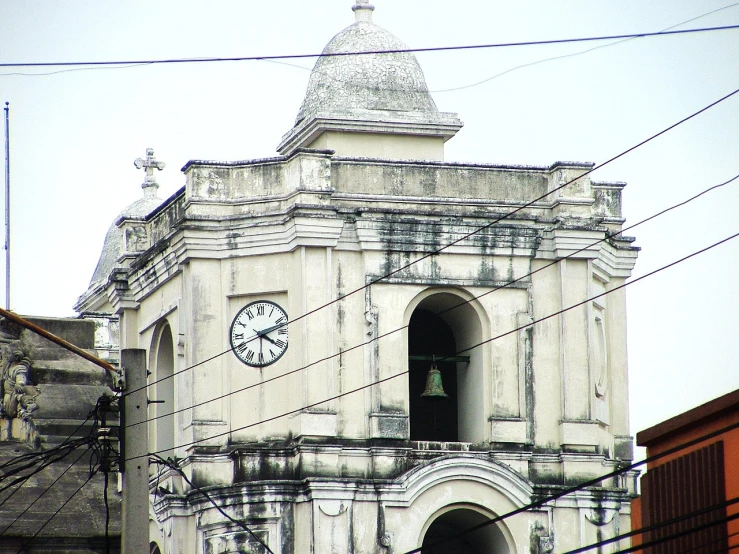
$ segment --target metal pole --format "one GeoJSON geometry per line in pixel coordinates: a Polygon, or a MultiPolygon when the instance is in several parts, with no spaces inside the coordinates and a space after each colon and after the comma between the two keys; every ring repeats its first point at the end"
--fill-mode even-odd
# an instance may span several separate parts
{"type": "Polygon", "coordinates": [[[123,396],[124,408],[124,417],[120,424],[124,434],[123,486],[122,497],[122,554],[139,554],[149,552],[149,498],[148,481],[149,473],[148,450],[148,427],[145,422],[147,417],[146,362],[146,351],[142,349],[122,349],[121,354],[121,364],[127,374],[127,387],[133,392],[123,396]]]}
{"type": "Polygon", "coordinates": [[[61,338],[38,326],[28,321],[12,312],[0,308],[0,316],[4,317],[29,330],[51,341],[101,367],[112,373],[113,375],[117,375],[117,370],[110,364],[61,338]]]}
{"type": "Polygon", "coordinates": [[[5,102],[5,107],[5,199],[5,238],[6,266],[6,276],[5,305],[7,310],[10,310],[10,150],[9,127],[9,102],[5,102]]]}

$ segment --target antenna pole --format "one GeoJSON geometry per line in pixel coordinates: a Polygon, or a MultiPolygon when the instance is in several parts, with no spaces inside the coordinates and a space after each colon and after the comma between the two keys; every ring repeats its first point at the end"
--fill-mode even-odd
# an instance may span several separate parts
{"type": "Polygon", "coordinates": [[[6,285],[5,290],[5,302],[6,310],[10,310],[10,150],[9,127],[9,102],[5,102],[5,112],[5,240],[6,276],[5,281],[6,285]]]}

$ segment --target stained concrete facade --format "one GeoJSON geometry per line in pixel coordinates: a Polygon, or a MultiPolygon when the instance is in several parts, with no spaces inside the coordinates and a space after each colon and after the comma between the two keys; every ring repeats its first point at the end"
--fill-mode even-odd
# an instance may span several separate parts
{"type": "MultiPolygon", "coordinates": [[[[549,166],[502,166],[445,162],[442,147],[463,125],[456,115],[438,112],[412,53],[319,58],[294,128],[285,135],[274,158],[231,162],[195,160],[184,165],[185,187],[147,216],[122,216],[117,223],[116,259],[106,278],[94,280],[75,306],[77,311],[114,314],[120,318],[121,347],[148,350],[152,398],[165,402],[150,405],[150,449],[171,457],[233,517],[242,520],[276,553],[401,553],[521,507],[560,489],[611,471],[632,459],[628,415],[625,299],[620,287],[629,276],[637,254],[631,239],[620,236],[622,183],[594,182],[586,175],[592,164],[559,161],[549,166]],[[231,324],[240,310],[253,301],[277,302],[290,317],[288,350],[274,364],[251,368],[231,352],[231,324]],[[431,408],[420,398],[432,355],[438,359],[448,397],[431,408]],[[467,357],[450,364],[442,359],[450,354],[467,357]]],[[[547,552],[567,550],[628,531],[634,475],[628,474],[493,525],[448,546],[443,552],[547,552]]],[[[151,540],[164,553],[266,552],[256,541],[171,472],[152,473],[151,540]]],[[[371,21],[371,6],[357,2],[355,23],[328,43],[325,53],[397,48],[398,40],[371,21]]]]}

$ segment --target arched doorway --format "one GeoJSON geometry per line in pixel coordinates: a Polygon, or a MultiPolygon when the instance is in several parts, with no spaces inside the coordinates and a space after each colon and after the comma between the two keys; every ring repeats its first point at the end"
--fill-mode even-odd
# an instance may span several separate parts
{"type": "Polygon", "coordinates": [[[464,532],[491,519],[480,512],[467,508],[456,508],[445,512],[436,518],[431,524],[424,535],[422,545],[424,554],[510,554],[510,549],[503,533],[495,524],[489,524],[468,533],[464,532]],[[460,533],[463,533],[459,537],[447,540],[443,540],[460,533]],[[444,541],[435,546],[431,546],[440,541],[444,541]]]}

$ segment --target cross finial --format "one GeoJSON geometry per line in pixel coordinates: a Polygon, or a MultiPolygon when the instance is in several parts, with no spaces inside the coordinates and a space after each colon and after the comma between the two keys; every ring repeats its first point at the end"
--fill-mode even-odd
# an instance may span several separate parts
{"type": "Polygon", "coordinates": [[[357,22],[361,21],[365,21],[372,22],[372,11],[374,10],[374,6],[369,3],[369,0],[355,0],[355,4],[352,9],[355,13],[355,19],[357,22]]]}
{"type": "Polygon", "coordinates": [[[154,175],[154,169],[163,170],[166,165],[165,163],[157,160],[154,156],[154,150],[151,148],[146,148],[146,159],[137,158],[134,162],[135,167],[138,169],[144,169],[146,174],[144,183],[141,185],[145,192],[145,195],[156,195],[156,190],[159,186],[154,175]]]}

